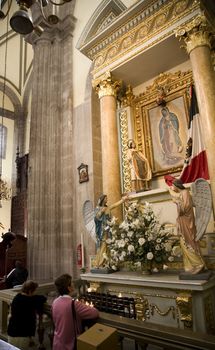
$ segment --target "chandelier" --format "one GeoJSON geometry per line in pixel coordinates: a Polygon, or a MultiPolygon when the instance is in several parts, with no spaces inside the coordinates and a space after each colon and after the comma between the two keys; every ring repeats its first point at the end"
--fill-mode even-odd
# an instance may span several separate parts
{"type": "MultiPolygon", "coordinates": [[[[44,19],[49,25],[55,25],[59,22],[59,18],[56,14],[56,7],[61,6],[72,1],[73,0],[17,0],[16,1],[19,6],[19,10],[14,13],[10,19],[10,25],[13,30],[18,33],[25,35],[29,34],[34,31],[40,36],[44,30],[39,26],[35,26],[32,19],[31,13],[29,13],[29,10],[33,4],[38,3],[41,9],[41,12],[44,19]],[[48,6],[48,5],[52,6],[52,13],[48,15],[45,15],[44,8],[48,6]]],[[[9,13],[11,6],[13,0],[8,0],[8,8],[5,14],[0,8],[0,19],[6,18],[9,13]]]]}
{"type": "Polygon", "coordinates": [[[11,189],[8,187],[7,182],[2,179],[2,169],[4,153],[4,147],[6,147],[5,142],[6,144],[6,138],[4,130],[5,130],[4,125],[4,116],[3,118],[4,112],[5,93],[6,85],[6,81],[7,53],[7,45],[8,39],[7,41],[8,31],[8,21],[7,23],[7,28],[6,39],[5,50],[4,73],[3,82],[2,101],[2,111],[0,129],[0,209],[2,206],[2,200],[9,200],[11,197],[11,189]]]}

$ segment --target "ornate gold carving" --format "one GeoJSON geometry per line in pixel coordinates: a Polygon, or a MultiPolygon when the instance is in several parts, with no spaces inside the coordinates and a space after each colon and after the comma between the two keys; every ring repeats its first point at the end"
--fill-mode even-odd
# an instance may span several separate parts
{"type": "Polygon", "coordinates": [[[93,84],[93,87],[98,94],[99,98],[100,98],[104,96],[116,96],[116,93],[120,86],[121,86],[121,82],[119,81],[114,81],[112,76],[110,72],[108,70],[104,75],[94,80],[93,81],[92,86],[93,84]]]}
{"type": "Polygon", "coordinates": [[[122,41],[121,45],[122,49],[126,49],[128,47],[132,44],[132,37],[130,36],[126,36],[128,37],[125,37],[122,41]]]}
{"type": "Polygon", "coordinates": [[[165,13],[163,13],[159,15],[155,18],[155,27],[158,28],[162,26],[166,21],[167,19],[167,14],[165,13]]]}
{"type": "Polygon", "coordinates": [[[191,296],[181,295],[176,298],[176,304],[179,310],[179,319],[184,322],[184,326],[187,328],[192,328],[192,298],[191,296]]]}
{"type": "Polygon", "coordinates": [[[204,303],[205,315],[206,325],[207,333],[214,334],[215,332],[215,322],[213,310],[214,310],[212,296],[211,294],[204,298],[204,303]]]}
{"type": "Polygon", "coordinates": [[[116,28],[111,34],[109,34],[100,41],[99,41],[86,52],[87,57],[88,57],[95,62],[95,67],[93,73],[94,76],[102,69],[111,64],[115,65],[116,60],[121,58],[129,54],[131,57],[139,53],[143,52],[143,44],[144,46],[144,50],[161,41],[172,33],[173,29],[166,30],[170,28],[182,18],[184,18],[188,15],[192,14],[200,5],[194,0],[173,0],[164,4],[155,6],[152,5],[149,12],[149,7],[141,10],[141,13],[136,14],[120,27],[116,28]]]}
{"type": "Polygon", "coordinates": [[[187,7],[189,1],[187,0],[180,0],[182,1],[178,1],[175,5],[174,9],[173,10],[173,15],[176,16],[184,12],[187,7]]]}
{"type": "Polygon", "coordinates": [[[118,50],[119,49],[115,46],[114,46],[110,48],[107,52],[106,58],[111,58],[115,56],[118,50]]]}
{"type": "Polygon", "coordinates": [[[145,321],[149,313],[149,305],[148,300],[143,297],[138,297],[140,298],[136,298],[135,301],[136,319],[138,320],[145,321]]]}
{"type": "Polygon", "coordinates": [[[104,56],[103,55],[99,55],[95,60],[95,66],[99,66],[103,64],[102,63],[104,62],[104,56]]]}
{"type": "Polygon", "coordinates": [[[126,90],[125,96],[122,99],[121,106],[123,107],[127,107],[132,105],[134,98],[133,91],[131,85],[128,85],[127,89],[126,90]]]}
{"type": "Polygon", "coordinates": [[[215,238],[211,238],[211,250],[214,250],[215,252],[215,238]]]}
{"type": "Polygon", "coordinates": [[[202,15],[198,15],[198,16],[184,26],[184,25],[180,26],[175,32],[176,37],[179,37],[179,40],[183,39],[185,46],[184,46],[190,55],[191,51],[197,47],[202,46],[207,46],[211,49],[211,29],[207,21],[206,17],[202,15]]]}
{"type": "Polygon", "coordinates": [[[90,286],[89,289],[90,287],[92,293],[92,291],[95,292],[99,292],[101,287],[101,283],[99,282],[90,282],[90,286]]]}
{"type": "Polygon", "coordinates": [[[137,39],[141,39],[147,35],[148,31],[148,27],[147,25],[143,25],[143,27],[142,25],[137,33],[137,39]]]}
{"type": "Polygon", "coordinates": [[[152,317],[154,315],[154,311],[155,311],[161,316],[166,316],[171,312],[172,312],[172,316],[174,320],[176,317],[176,310],[174,306],[172,306],[168,307],[166,311],[161,311],[159,307],[158,306],[154,304],[150,304],[149,306],[151,310],[151,313],[152,317]]]}
{"type": "MultiPolygon", "coordinates": [[[[154,170],[154,156],[152,144],[152,139],[150,126],[149,113],[149,109],[157,106],[158,95],[163,88],[165,95],[165,102],[168,103],[175,96],[183,96],[184,101],[185,103],[186,115],[188,115],[188,89],[193,80],[192,76],[192,72],[190,70],[186,72],[179,71],[174,73],[161,73],[153,82],[150,86],[146,87],[145,91],[135,98],[133,102],[134,108],[134,124],[135,138],[137,145],[138,149],[144,153],[149,161],[152,169],[153,169],[153,175],[156,176],[162,175],[165,172],[154,170]]],[[[181,167],[172,168],[168,169],[169,174],[170,173],[176,172],[181,170],[181,167]]]]}
{"type": "Polygon", "coordinates": [[[131,184],[130,171],[128,162],[127,157],[127,153],[128,145],[127,147],[128,141],[128,120],[127,113],[126,109],[124,110],[119,111],[119,117],[120,131],[121,139],[122,157],[122,161],[123,181],[123,192],[130,192],[131,190],[131,184]]]}

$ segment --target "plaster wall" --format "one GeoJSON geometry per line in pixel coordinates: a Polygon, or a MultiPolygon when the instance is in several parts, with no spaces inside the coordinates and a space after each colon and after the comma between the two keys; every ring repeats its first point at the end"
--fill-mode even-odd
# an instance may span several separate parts
{"type": "MultiPolygon", "coordinates": [[[[14,134],[14,121],[10,119],[6,118],[4,118],[4,126],[7,127],[7,136],[6,151],[6,155],[5,159],[2,159],[2,177],[3,181],[7,181],[8,187],[11,187],[12,165],[14,134]]],[[[2,208],[0,208],[0,221],[3,225],[6,228],[1,232],[7,232],[10,227],[10,223],[11,219],[10,215],[11,211],[11,200],[7,200],[9,201],[2,201],[2,208]]]]}

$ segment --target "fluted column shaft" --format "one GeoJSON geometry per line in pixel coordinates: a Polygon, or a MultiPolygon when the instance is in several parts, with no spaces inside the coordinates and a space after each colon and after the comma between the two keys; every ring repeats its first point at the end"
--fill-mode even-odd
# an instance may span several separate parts
{"type": "MultiPolygon", "coordinates": [[[[101,128],[102,152],[102,169],[103,189],[103,193],[108,196],[108,204],[112,204],[116,202],[121,199],[120,165],[119,160],[118,133],[117,128],[116,105],[116,93],[118,86],[119,88],[120,83],[112,80],[110,73],[107,73],[102,80],[98,82],[94,82],[94,86],[99,96],[100,100],[101,128]]],[[[122,215],[122,207],[118,207],[114,210],[113,214],[119,218],[120,221],[122,215]]]]}
{"type": "Polygon", "coordinates": [[[206,18],[203,16],[199,16],[186,27],[178,29],[178,35],[184,39],[185,46],[190,57],[192,68],[198,103],[203,129],[203,133],[206,147],[210,180],[213,200],[213,207],[215,211],[215,159],[214,155],[215,145],[215,136],[214,138],[215,130],[215,74],[212,63],[210,47],[210,29],[207,25],[206,18]]]}
{"type": "MultiPolygon", "coordinates": [[[[34,43],[34,60],[32,90],[32,103],[29,160],[29,165],[28,210],[28,261],[30,277],[39,280],[52,280],[61,273],[67,272],[75,276],[76,262],[76,239],[73,230],[73,163],[72,140],[72,104],[71,100],[72,92],[72,37],[70,30],[66,33],[62,27],[62,31],[52,31],[45,33],[34,43]]],[[[64,21],[63,25],[69,24],[64,21]]],[[[67,30],[72,27],[68,25],[67,30]]]]}

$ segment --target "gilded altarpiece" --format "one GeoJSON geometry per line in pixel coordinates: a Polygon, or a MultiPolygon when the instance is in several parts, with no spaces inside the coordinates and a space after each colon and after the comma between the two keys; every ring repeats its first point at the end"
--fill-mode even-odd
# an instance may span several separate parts
{"type": "MultiPolygon", "coordinates": [[[[138,96],[134,97],[132,101],[133,119],[134,134],[138,150],[145,154],[151,166],[153,178],[170,173],[176,173],[181,171],[184,162],[187,137],[189,113],[189,92],[192,81],[192,71],[183,72],[179,71],[174,73],[162,73],[155,79],[152,85],[146,87],[145,91],[138,96]],[[161,91],[163,96],[160,102],[161,91]]],[[[129,138],[128,127],[128,116],[125,108],[118,112],[121,140],[121,162],[123,178],[123,191],[128,193],[131,189],[131,182],[129,174],[129,168],[126,154],[128,149],[127,143],[129,138]]]]}
{"type": "Polygon", "coordinates": [[[134,125],[136,140],[138,147],[146,156],[150,162],[153,177],[164,175],[168,173],[174,173],[180,171],[182,168],[185,156],[185,151],[187,139],[189,100],[189,88],[192,82],[192,74],[189,70],[188,72],[180,72],[165,74],[160,74],[154,81],[152,85],[148,86],[144,92],[134,100],[134,125]],[[161,100],[161,91],[163,95],[161,100]]]}

